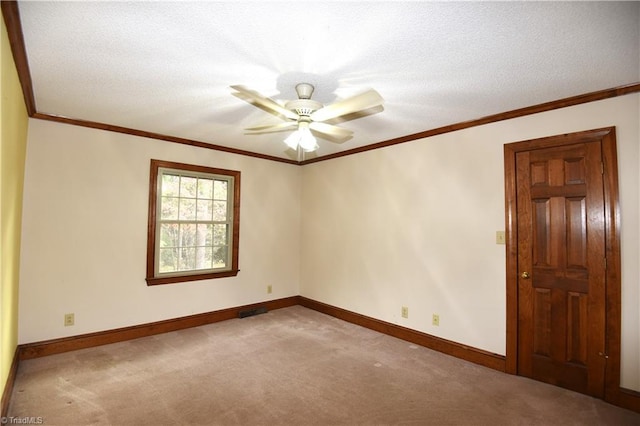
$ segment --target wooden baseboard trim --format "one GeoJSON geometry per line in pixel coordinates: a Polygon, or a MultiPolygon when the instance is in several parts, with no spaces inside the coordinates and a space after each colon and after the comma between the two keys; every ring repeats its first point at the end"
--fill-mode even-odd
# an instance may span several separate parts
{"type": "Polygon", "coordinates": [[[156,322],[93,333],[20,345],[18,351],[20,360],[24,360],[113,343],[154,335],[213,323],[231,319],[238,318],[239,312],[264,306],[268,310],[274,310],[299,304],[299,296],[290,297],[241,306],[205,313],[156,322]]]}
{"type": "Polygon", "coordinates": [[[19,365],[20,358],[19,353],[20,351],[18,346],[14,352],[14,356],[10,368],[6,383],[5,383],[1,399],[1,403],[0,416],[3,419],[7,417],[9,406],[10,401],[19,365]]]}
{"type": "MultiPolygon", "coordinates": [[[[179,318],[117,329],[21,345],[16,348],[8,377],[2,394],[1,407],[1,417],[6,417],[20,361],[81,349],[98,346],[179,330],[237,318],[240,312],[262,307],[272,310],[299,305],[366,328],[438,351],[451,356],[503,372],[506,368],[506,361],[504,356],[444,339],[411,329],[390,323],[300,296],[293,296],[280,299],[236,307],[179,318]]],[[[619,387],[617,392],[605,399],[611,404],[640,413],[640,392],[619,387]]]]}
{"type": "Polygon", "coordinates": [[[640,413],[640,392],[620,387],[613,395],[605,395],[605,400],[610,403],[617,406],[634,411],[640,413]]]}
{"type": "Polygon", "coordinates": [[[299,304],[303,306],[360,326],[407,341],[471,362],[505,373],[505,357],[500,355],[444,339],[411,329],[363,315],[300,296],[299,304]]]}
{"type": "MultiPolygon", "coordinates": [[[[407,341],[471,362],[506,373],[506,360],[504,356],[492,353],[479,349],[444,339],[411,329],[383,321],[330,305],[300,296],[299,297],[299,304],[305,307],[360,326],[407,341]]],[[[614,395],[606,396],[605,401],[614,405],[640,413],[640,392],[618,387],[614,395]]]]}

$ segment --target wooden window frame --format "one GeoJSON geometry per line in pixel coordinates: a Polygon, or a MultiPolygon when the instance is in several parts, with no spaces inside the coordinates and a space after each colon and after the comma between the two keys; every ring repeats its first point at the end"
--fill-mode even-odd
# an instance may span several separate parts
{"type": "Polygon", "coordinates": [[[147,252],[146,281],[148,286],[221,278],[236,276],[238,274],[240,211],[240,172],[236,171],[189,164],[165,161],[152,159],[150,167],[149,198],[147,239],[147,252]],[[233,179],[233,192],[230,197],[233,201],[233,212],[231,238],[231,261],[230,269],[215,272],[207,271],[202,273],[188,272],[183,274],[161,275],[156,275],[156,253],[158,193],[158,178],[160,169],[172,169],[194,173],[203,173],[211,175],[221,175],[233,179]]]}

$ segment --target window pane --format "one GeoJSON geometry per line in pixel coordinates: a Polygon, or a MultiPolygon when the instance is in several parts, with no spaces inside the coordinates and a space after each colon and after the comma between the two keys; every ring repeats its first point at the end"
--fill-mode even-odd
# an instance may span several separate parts
{"type": "Polygon", "coordinates": [[[193,177],[188,177],[182,176],[180,184],[180,197],[196,198],[197,188],[197,178],[193,177]]]}
{"type": "Polygon", "coordinates": [[[160,247],[177,247],[179,244],[179,228],[177,224],[162,224],[160,232],[160,247]]]}
{"type": "Polygon", "coordinates": [[[195,269],[196,261],[195,263],[196,258],[195,251],[196,253],[195,247],[190,247],[184,248],[179,249],[180,258],[179,261],[179,265],[178,270],[182,271],[186,271],[195,269]]]}
{"type": "Polygon", "coordinates": [[[209,246],[213,245],[213,225],[209,224],[197,224],[197,233],[196,246],[209,246]]]}
{"type": "Polygon", "coordinates": [[[196,247],[196,228],[195,224],[180,224],[180,247],[196,247]]]}
{"type": "Polygon", "coordinates": [[[179,196],[179,183],[180,177],[176,175],[166,174],[162,174],[161,195],[164,196],[179,196]]]}
{"type": "Polygon", "coordinates": [[[208,268],[213,268],[213,247],[206,247],[204,248],[205,252],[205,257],[208,263],[208,268]]]}
{"type": "Polygon", "coordinates": [[[225,201],[214,201],[213,212],[213,220],[216,221],[226,221],[227,219],[227,202],[225,201]]]}
{"type": "Polygon", "coordinates": [[[197,220],[202,221],[211,221],[213,212],[213,202],[209,200],[200,199],[196,200],[197,204],[197,220]]]}
{"type": "Polygon", "coordinates": [[[227,200],[227,192],[228,182],[226,181],[220,180],[216,180],[214,184],[214,199],[219,200],[227,200]]]}
{"type": "Polygon", "coordinates": [[[178,256],[177,258],[178,249],[174,248],[161,248],[159,254],[160,258],[159,265],[159,272],[163,273],[174,272],[177,270],[178,256]]]}
{"type": "Polygon", "coordinates": [[[222,246],[220,247],[214,247],[214,260],[213,258],[214,267],[219,268],[224,267],[226,266],[227,258],[227,248],[226,246],[222,246]]]}
{"type": "Polygon", "coordinates": [[[196,247],[196,269],[210,269],[212,266],[212,247],[196,247]]]}
{"type": "Polygon", "coordinates": [[[213,180],[209,179],[205,179],[199,178],[198,181],[198,198],[202,198],[211,199],[213,198],[213,180]]]}
{"type": "Polygon", "coordinates": [[[190,199],[180,198],[179,213],[179,220],[196,220],[196,199],[190,199]]]}
{"type": "Polygon", "coordinates": [[[213,245],[219,246],[223,245],[227,245],[227,231],[228,225],[224,224],[214,224],[213,227],[213,245]]]}
{"type": "Polygon", "coordinates": [[[179,198],[173,197],[162,197],[161,202],[161,220],[174,220],[178,219],[178,212],[179,198]]]}

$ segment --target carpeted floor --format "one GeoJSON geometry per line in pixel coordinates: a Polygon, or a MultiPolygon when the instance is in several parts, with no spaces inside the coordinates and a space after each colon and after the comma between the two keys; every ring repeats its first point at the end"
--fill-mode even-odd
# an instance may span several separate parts
{"type": "Polygon", "coordinates": [[[40,417],[46,425],[375,425],[400,424],[433,425],[640,425],[640,415],[587,396],[520,377],[505,374],[432,351],[325,315],[299,306],[295,306],[244,319],[237,319],[160,335],[21,362],[8,414],[17,418],[40,417]]]}

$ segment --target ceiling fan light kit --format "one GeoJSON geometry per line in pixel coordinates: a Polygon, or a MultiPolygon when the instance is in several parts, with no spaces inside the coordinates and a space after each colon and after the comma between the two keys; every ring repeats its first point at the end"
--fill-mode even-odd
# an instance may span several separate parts
{"type": "Polygon", "coordinates": [[[230,86],[236,91],[235,96],[285,120],[285,123],[247,128],[250,134],[258,134],[282,131],[292,129],[297,129],[283,141],[290,149],[312,152],[319,148],[316,137],[338,143],[345,142],[353,137],[353,132],[326,122],[335,118],[342,117],[375,107],[381,107],[384,100],[376,91],[371,89],[365,92],[325,106],[321,103],[311,99],[315,87],[308,83],[300,83],[295,86],[298,99],[285,102],[283,106],[278,102],[244,86],[240,85],[230,86]]]}
{"type": "Polygon", "coordinates": [[[311,132],[309,126],[309,122],[301,121],[298,126],[298,130],[289,135],[284,141],[286,145],[295,150],[299,148],[306,152],[312,152],[319,148],[319,146],[316,139],[311,132]]]}

